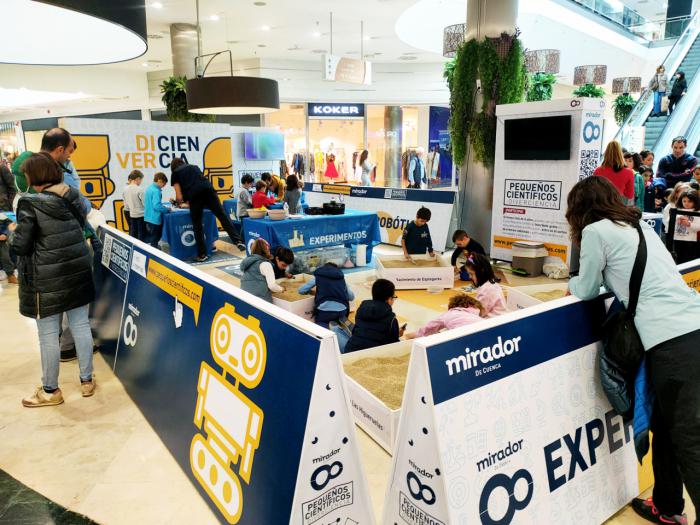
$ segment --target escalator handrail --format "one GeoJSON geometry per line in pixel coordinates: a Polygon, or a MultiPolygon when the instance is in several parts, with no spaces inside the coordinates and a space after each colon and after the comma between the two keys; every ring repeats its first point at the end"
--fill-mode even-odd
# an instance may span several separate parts
{"type": "MultiPolygon", "coordinates": [[[[676,41],[669,51],[662,63],[666,70],[666,74],[670,77],[674,75],[680,64],[698,35],[696,34],[694,38],[690,38],[691,33],[700,29],[698,22],[698,10],[693,15],[680,37],[676,41]],[[673,62],[677,57],[674,56],[675,52],[681,45],[681,41],[688,45],[684,51],[680,60],[673,68],[673,62]]],[[[646,88],[635,105],[630,113],[620,127],[613,140],[621,141],[622,134],[632,121],[637,119],[643,114],[645,119],[649,110],[648,106],[653,97],[653,93],[650,89],[646,88]]]]}

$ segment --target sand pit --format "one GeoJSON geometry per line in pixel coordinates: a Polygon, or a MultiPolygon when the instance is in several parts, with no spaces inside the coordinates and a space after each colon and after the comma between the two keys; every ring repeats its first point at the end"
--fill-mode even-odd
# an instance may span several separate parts
{"type": "Polygon", "coordinates": [[[298,289],[307,281],[302,277],[298,275],[295,279],[287,280],[282,280],[278,282],[279,285],[285,288],[285,292],[273,293],[273,297],[286,301],[293,302],[309,298],[312,295],[303,295],[298,292],[298,289]]]}
{"type": "Polygon", "coordinates": [[[540,300],[545,302],[554,300],[562,298],[566,296],[566,290],[552,290],[547,292],[538,292],[530,294],[533,297],[540,300]]]}
{"type": "Polygon", "coordinates": [[[383,266],[388,269],[413,268],[436,268],[440,267],[439,261],[435,258],[430,260],[418,259],[414,259],[415,264],[403,259],[380,259],[383,266]]]}
{"type": "Polygon", "coordinates": [[[390,357],[363,358],[345,366],[345,373],[382,401],[392,410],[399,409],[401,406],[410,358],[410,353],[400,356],[390,357]]]}

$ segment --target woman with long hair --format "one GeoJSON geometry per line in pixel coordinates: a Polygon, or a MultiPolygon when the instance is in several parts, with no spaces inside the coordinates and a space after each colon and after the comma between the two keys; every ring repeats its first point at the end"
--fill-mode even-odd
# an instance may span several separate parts
{"type": "Polygon", "coordinates": [[[632,505],[636,512],[655,523],[683,523],[683,487],[684,483],[696,509],[700,509],[700,380],[700,360],[697,355],[700,338],[700,296],[684,282],[671,256],[654,230],[641,219],[641,212],[636,208],[624,206],[614,185],[602,177],[591,177],[578,182],[568,195],[567,219],[573,244],[580,248],[579,275],[569,280],[570,293],[584,300],[597,298],[602,284],[615,294],[626,308],[629,298],[629,284],[640,238],[638,231],[640,227],[647,246],[647,257],[634,322],[645,350],[648,375],[656,394],[651,421],[653,465],[655,484],[652,498],[634,500],[632,505]]]}
{"type": "Polygon", "coordinates": [[[618,191],[629,203],[635,199],[635,174],[632,169],[627,168],[620,143],[616,141],[611,141],[607,146],[604,155],[603,163],[594,171],[593,175],[606,178],[616,187],[618,191]]]}
{"type": "Polygon", "coordinates": [[[657,67],[655,75],[651,79],[648,87],[652,90],[654,98],[653,103],[653,110],[651,116],[657,116],[661,115],[661,103],[664,96],[665,96],[668,89],[668,78],[665,72],[665,67],[661,65],[657,67]]]}
{"type": "Polygon", "coordinates": [[[361,186],[371,186],[371,173],[372,167],[369,161],[369,154],[368,150],[363,150],[360,156],[359,161],[359,165],[361,169],[361,186]]]}

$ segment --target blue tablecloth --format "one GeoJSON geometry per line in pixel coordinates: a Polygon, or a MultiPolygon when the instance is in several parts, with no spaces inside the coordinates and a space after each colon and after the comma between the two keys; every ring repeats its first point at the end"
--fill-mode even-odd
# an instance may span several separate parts
{"type": "Polygon", "coordinates": [[[360,244],[367,244],[367,262],[371,261],[373,247],[381,242],[381,237],[378,216],[374,213],[346,209],[346,213],[342,215],[305,216],[299,219],[288,219],[277,221],[273,221],[268,218],[259,219],[243,218],[243,231],[246,244],[249,248],[251,241],[261,237],[269,242],[271,249],[281,246],[288,247],[295,251],[299,251],[328,246],[360,244]]]}
{"type": "MultiPolygon", "coordinates": [[[[188,209],[177,209],[163,215],[163,231],[162,240],[170,245],[170,254],[179,259],[184,260],[197,256],[197,250],[190,213],[188,209]]],[[[203,221],[204,233],[206,242],[207,254],[210,255],[213,243],[218,237],[218,230],[215,218],[211,211],[204,209],[203,221]]]]}
{"type": "MultiPolygon", "coordinates": [[[[237,212],[237,198],[231,198],[223,201],[223,206],[225,211],[229,218],[233,221],[238,221],[237,212]]],[[[283,203],[279,203],[268,207],[271,209],[283,209],[283,203]]],[[[310,206],[305,202],[304,203],[303,192],[302,195],[302,209],[305,210],[310,206]]]]}
{"type": "Polygon", "coordinates": [[[656,232],[660,236],[662,233],[662,227],[663,223],[662,221],[663,217],[663,213],[643,213],[643,220],[649,224],[656,232]]]}

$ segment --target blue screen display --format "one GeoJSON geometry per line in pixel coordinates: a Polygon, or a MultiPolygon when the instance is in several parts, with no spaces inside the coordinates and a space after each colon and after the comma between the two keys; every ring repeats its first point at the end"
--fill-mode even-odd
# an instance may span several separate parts
{"type": "Polygon", "coordinates": [[[277,133],[244,133],[245,147],[245,158],[249,160],[279,160],[284,159],[284,135],[277,133]]]}

